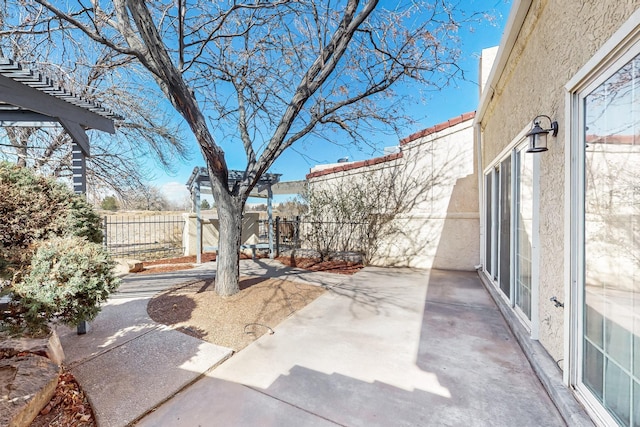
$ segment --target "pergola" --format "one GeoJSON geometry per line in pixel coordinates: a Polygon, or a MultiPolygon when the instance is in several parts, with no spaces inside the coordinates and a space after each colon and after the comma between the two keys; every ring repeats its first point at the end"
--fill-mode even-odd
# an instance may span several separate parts
{"type": "Polygon", "coordinates": [[[95,102],[85,99],[61,87],[48,77],[38,72],[31,70],[8,58],[0,58],[0,127],[50,127],[60,124],[72,138],[72,167],[74,192],[81,194],[86,193],[86,158],[90,156],[90,142],[85,130],[90,129],[102,130],[111,134],[115,133],[114,120],[119,120],[123,118],[95,102]]]}
{"type": "MultiPolygon", "coordinates": [[[[268,245],[270,256],[274,254],[272,205],[273,195],[299,194],[303,191],[306,181],[298,181],[280,182],[281,174],[266,173],[259,180],[257,185],[251,193],[250,198],[267,198],[268,230],[268,245]]],[[[200,206],[200,198],[201,194],[212,194],[211,189],[211,183],[207,168],[203,167],[195,167],[186,185],[190,191],[192,203],[192,209],[196,214],[196,231],[197,263],[201,263],[201,254],[203,250],[202,243],[202,232],[200,206]]],[[[229,186],[232,187],[238,182],[242,180],[245,172],[237,170],[231,170],[229,173],[229,186]]]]}

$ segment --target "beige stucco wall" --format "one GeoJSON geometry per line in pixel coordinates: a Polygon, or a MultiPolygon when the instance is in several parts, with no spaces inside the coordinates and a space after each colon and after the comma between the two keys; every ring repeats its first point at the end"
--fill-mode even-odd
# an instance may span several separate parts
{"type": "Polygon", "coordinates": [[[385,238],[372,260],[372,264],[383,266],[407,266],[419,268],[437,268],[457,270],[473,270],[479,261],[479,223],[477,177],[474,168],[474,158],[472,120],[461,123],[423,137],[402,146],[402,157],[389,162],[330,174],[310,179],[310,186],[339,185],[340,180],[356,180],[366,173],[376,174],[377,179],[393,179],[400,182],[401,194],[412,203],[411,208],[397,217],[393,227],[399,231],[385,238]]]}
{"type": "Polygon", "coordinates": [[[560,1],[540,0],[533,1],[504,70],[493,90],[494,94],[481,121],[482,137],[482,164],[485,168],[524,129],[529,127],[532,119],[539,114],[547,114],[560,123],[559,137],[549,139],[549,151],[540,155],[540,249],[539,340],[555,360],[568,358],[563,354],[564,313],[548,300],[553,296],[564,299],[564,233],[569,231],[564,221],[565,149],[567,145],[563,134],[569,124],[565,115],[565,85],[602,45],[640,5],[639,0],[606,0],[598,1],[568,0],[560,1]]]}
{"type": "MultiPolygon", "coordinates": [[[[183,214],[185,221],[185,226],[183,232],[183,246],[185,249],[185,256],[197,254],[197,232],[196,225],[197,218],[195,213],[183,214]]],[[[258,243],[259,226],[259,213],[245,213],[243,216],[243,224],[241,240],[242,244],[254,244],[258,243]]],[[[217,218],[207,217],[201,217],[202,231],[202,247],[218,247],[219,233],[219,223],[217,218]]],[[[251,250],[247,250],[247,254],[251,255],[251,250]]]]}

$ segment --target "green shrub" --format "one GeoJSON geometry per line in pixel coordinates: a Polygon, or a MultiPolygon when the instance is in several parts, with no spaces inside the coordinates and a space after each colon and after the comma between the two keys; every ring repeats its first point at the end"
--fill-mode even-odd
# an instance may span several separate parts
{"type": "Polygon", "coordinates": [[[1,313],[0,328],[35,333],[46,330],[48,322],[56,318],[68,324],[94,319],[99,311],[99,306],[118,285],[119,281],[112,274],[114,264],[101,246],[102,234],[99,217],[82,197],[74,194],[65,186],[53,180],[35,175],[31,170],[0,161],[0,277],[0,296],[9,295],[12,300],[8,310],[1,313]]]}
{"type": "Polygon", "coordinates": [[[29,266],[35,249],[35,242],[54,236],[77,236],[86,237],[90,242],[99,243],[103,240],[99,217],[82,197],[74,194],[65,186],[53,180],[38,176],[28,169],[15,166],[6,162],[0,162],[0,219],[0,279],[19,280],[25,268],[29,266]]]}
{"type": "Polygon", "coordinates": [[[58,319],[67,324],[74,325],[83,320],[93,320],[99,312],[100,306],[119,285],[119,281],[113,274],[114,263],[101,245],[90,242],[84,237],[55,237],[41,243],[32,259],[29,272],[21,282],[14,284],[13,291],[19,302],[25,309],[23,314],[26,324],[38,327],[50,319],[58,319]]]}
{"type": "Polygon", "coordinates": [[[116,198],[113,196],[108,196],[103,199],[101,206],[102,210],[116,211],[118,210],[118,206],[116,198]]]}

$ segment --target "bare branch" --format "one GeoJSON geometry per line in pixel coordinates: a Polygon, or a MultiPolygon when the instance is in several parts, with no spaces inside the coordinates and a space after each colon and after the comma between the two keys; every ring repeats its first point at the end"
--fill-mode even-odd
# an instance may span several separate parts
{"type": "Polygon", "coordinates": [[[53,13],[60,19],[65,21],[84,32],[90,38],[97,42],[105,45],[121,53],[132,55],[139,57],[140,53],[134,49],[118,45],[107,38],[94,31],[72,16],[71,14],[65,13],[53,5],[47,0],[33,0],[45,7],[53,13]]]}

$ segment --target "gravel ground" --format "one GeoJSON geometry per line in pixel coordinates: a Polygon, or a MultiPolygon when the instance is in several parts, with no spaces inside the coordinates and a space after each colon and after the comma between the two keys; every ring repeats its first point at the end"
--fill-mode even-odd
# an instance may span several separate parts
{"type": "Polygon", "coordinates": [[[175,287],[153,298],[147,308],[150,317],[157,322],[175,327],[182,332],[209,342],[239,351],[265,333],[271,333],[281,321],[306,305],[326,291],[320,287],[276,278],[242,277],[240,283],[240,292],[232,296],[223,298],[215,294],[213,279],[195,282],[175,287]]]}

